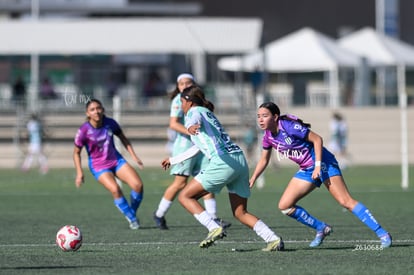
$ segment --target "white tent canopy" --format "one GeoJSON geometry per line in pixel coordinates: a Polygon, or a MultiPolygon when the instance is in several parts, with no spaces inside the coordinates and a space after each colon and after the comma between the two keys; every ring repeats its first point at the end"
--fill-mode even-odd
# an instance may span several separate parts
{"type": "Polygon", "coordinates": [[[373,66],[395,66],[401,64],[407,67],[414,67],[414,46],[380,33],[369,27],[367,27],[350,34],[338,40],[339,45],[351,51],[367,58],[370,65],[373,66]]]}
{"type": "Polygon", "coordinates": [[[342,67],[358,67],[360,60],[359,56],[349,51],[338,46],[335,40],[310,28],[306,27],[266,45],[263,51],[255,51],[243,56],[222,57],[218,62],[218,67],[223,70],[232,71],[240,71],[253,72],[258,68],[268,72],[305,72],[326,71],[330,71],[330,103],[331,107],[339,107],[339,88],[338,69],[342,67]]]}
{"type": "Polygon", "coordinates": [[[205,53],[218,54],[241,53],[253,50],[258,47],[262,30],[262,23],[261,19],[213,18],[142,18],[138,19],[87,19],[75,20],[3,21],[0,25],[0,36],[3,40],[0,44],[0,54],[28,54],[32,53],[43,54],[132,54],[177,53],[188,54],[205,53]]]}
{"type": "MultiPolygon", "coordinates": [[[[401,141],[402,163],[402,180],[401,184],[403,189],[407,189],[409,184],[408,141],[407,101],[406,83],[405,76],[406,67],[414,67],[414,47],[408,44],[380,33],[371,28],[364,28],[340,39],[338,44],[366,58],[372,67],[396,66],[399,103],[401,111],[401,141]]],[[[380,75],[385,72],[379,68],[377,71],[380,75]]],[[[384,94],[384,89],[382,89],[382,99],[384,94]]],[[[377,79],[383,79],[383,77],[378,76],[377,79]]]]}
{"type": "Polygon", "coordinates": [[[270,43],[264,47],[264,53],[266,57],[264,60],[262,51],[256,51],[242,57],[237,56],[221,58],[218,63],[219,69],[230,71],[243,71],[252,72],[258,67],[265,69],[269,72],[300,72],[327,71],[341,67],[353,67],[358,66],[359,58],[353,53],[338,46],[335,40],[328,37],[310,28],[306,27],[270,43]]]}

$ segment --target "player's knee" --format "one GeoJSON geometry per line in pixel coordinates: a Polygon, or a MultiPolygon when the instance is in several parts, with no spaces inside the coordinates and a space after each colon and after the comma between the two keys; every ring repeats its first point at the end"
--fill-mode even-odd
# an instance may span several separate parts
{"type": "Polygon", "coordinates": [[[186,193],[184,192],[180,192],[178,195],[178,200],[180,203],[180,204],[184,205],[184,204],[188,198],[187,197],[186,193]]]}
{"type": "Polygon", "coordinates": [[[173,182],[170,186],[176,190],[176,192],[182,191],[181,190],[186,186],[187,182],[184,180],[177,180],[173,182]]]}

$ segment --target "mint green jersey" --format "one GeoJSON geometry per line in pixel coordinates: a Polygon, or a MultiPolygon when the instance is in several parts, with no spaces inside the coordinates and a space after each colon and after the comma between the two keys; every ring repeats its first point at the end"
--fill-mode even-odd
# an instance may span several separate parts
{"type": "Polygon", "coordinates": [[[198,124],[200,125],[199,133],[195,135],[191,135],[191,140],[201,151],[208,159],[218,156],[239,152],[242,152],[241,148],[231,140],[230,136],[225,131],[221,124],[214,114],[209,109],[199,106],[190,108],[185,117],[185,126],[188,130],[190,126],[198,124]]]}
{"type": "MultiPolygon", "coordinates": [[[[177,136],[173,145],[172,153],[172,157],[179,154],[185,151],[192,146],[192,143],[189,136],[181,133],[177,132],[177,136]]],[[[180,97],[181,94],[179,92],[174,98],[171,103],[170,112],[170,117],[177,117],[179,122],[184,125],[184,115],[181,104],[180,97]]]]}
{"type": "MultiPolygon", "coordinates": [[[[199,173],[202,168],[208,161],[205,156],[201,152],[198,155],[173,166],[170,172],[171,175],[194,176],[199,173]]],[[[179,155],[187,150],[194,145],[193,144],[189,136],[178,132],[173,145],[171,153],[173,157],[179,155]]],[[[182,109],[180,98],[180,93],[171,101],[170,117],[177,117],[179,122],[184,125],[184,113],[182,109]]]]}

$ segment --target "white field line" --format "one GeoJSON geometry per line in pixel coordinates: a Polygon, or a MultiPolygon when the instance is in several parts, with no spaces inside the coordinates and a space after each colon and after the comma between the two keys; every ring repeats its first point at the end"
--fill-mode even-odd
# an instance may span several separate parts
{"type": "MultiPolygon", "coordinates": [[[[173,245],[190,245],[199,244],[199,241],[189,241],[185,242],[179,241],[181,242],[134,242],[114,243],[110,242],[100,243],[83,243],[83,245],[90,246],[126,246],[137,245],[135,246],[144,245],[166,245],[164,246],[173,245]]],[[[362,244],[375,243],[379,244],[379,239],[375,240],[324,240],[324,243],[334,243],[357,244],[362,244]]],[[[15,247],[43,247],[56,246],[56,244],[0,244],[0,248],[15,247]]],[[[221,240],[217,243],[230,244],[262,244],[265,242],[259,240],[255,241],[227,241],[221,240]]],[[[414,240],[393,240],[393,244],[402,244],[406,243],[414,245],[414,240]]],[[[309,243],[311,240],[284,240],[284,243],[309,243]]]]}

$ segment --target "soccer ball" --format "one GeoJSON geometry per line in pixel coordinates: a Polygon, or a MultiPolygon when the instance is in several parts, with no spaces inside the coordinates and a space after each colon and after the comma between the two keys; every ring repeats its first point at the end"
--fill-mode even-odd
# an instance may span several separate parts
{"type": "Polygon", "coordinates": [[[59,229],[57,233],[56,238],[56,244],[64,251],[74,251],[78,250],[81,247],[82,243],[82,234],[78,227],[77,227],[73,225],[66,225],[59,229]]]}

